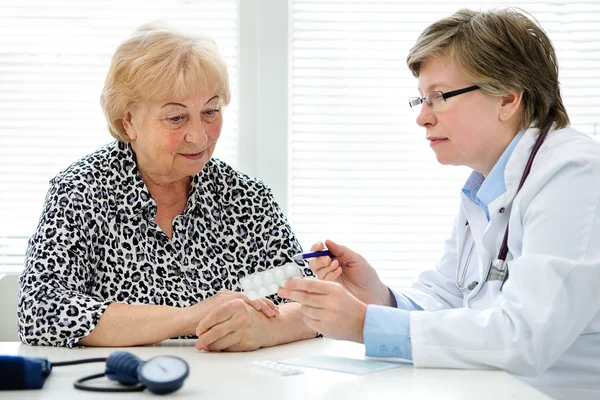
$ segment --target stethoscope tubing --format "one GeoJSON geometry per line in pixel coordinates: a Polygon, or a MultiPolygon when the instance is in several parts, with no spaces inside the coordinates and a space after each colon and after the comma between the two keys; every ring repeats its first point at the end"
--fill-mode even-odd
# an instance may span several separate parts
{"type": "MultiPolygon", "coordinates": [[[[457,259],[455,277],[455,285],[458,290],[462,292],[469,290],[471,290],[471,285],[463,286],[469,266],[474,247],[474,237],[461,275],[460,273],[460,266],[467,237],[468,232],[471,231],[468,220],[465,223],[465,232],[464,232],[462,244],[459,245],[459,251],[457,255],[457,259]],[[459,275],[461,276],[459,280],[459,275]]],[[[553,123],[552,120],[542,131],[539,135],[535,143],[528,160],[521,178],[517,192],[518,193],[521,189],[526,179],[529,174],[536,155],[539,149],[543,143],[553,123]]],[[[507,224],[503,241],[495,261],[505,262],[509,251],[508,244],[509,224],[507,224]]],[[[504,274],[502,284],[505,282],[508,277],[508,268],[504,274]]]]}

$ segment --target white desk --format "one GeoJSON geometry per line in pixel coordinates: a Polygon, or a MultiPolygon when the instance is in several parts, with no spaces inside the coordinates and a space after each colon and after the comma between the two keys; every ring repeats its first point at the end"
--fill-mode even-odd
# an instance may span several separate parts
{"type": "MultiPolygon", "coordinates": [[[[246,353],[208,353],[195,350],[193,340],[172,340],[153,346],[118,349],[129,351],[144,360],[160,354],[175,355],[184,359],[190,364],[190,375],[180,390],[164,398],[204,400],[212,399],[227,400],[258,399],[262,400],[297,399],[341,399],[345,400],[384,399],[404,400],[415,399],[493,399],[504,400],[525,399],[529,400],[550,399],[544,394],[502,371],[480,371],[429,369],[416,369],[409,365],[403,365],[398,368],[362,375],[355,375],[302,367],[302,375],[280,376],[268,371],[263,371],[252,365],[252,361],[263,360],[275,361],[307,355],[324,354],[364,359],[364,346],[349,342],[344,342],[327,339],[313,339],[246,353]]],[[[0,391],[0,399],[75,399],[80,400],[105,398],[120,399],[159,398],[147,391],[134,393],[95,393],[76,390],[72,385],[75,380],[87,375],[104,372],[105,366],[102,362],[72,366],[56,367],[48,378],[43,389],[31,391],[0,391]]],[[[116,349],[109,348],[93,348],[71,349],[27,346],[16,342],[0,342],[0,354],[48,358],[51,362],[107,356],[116,349]]]]}

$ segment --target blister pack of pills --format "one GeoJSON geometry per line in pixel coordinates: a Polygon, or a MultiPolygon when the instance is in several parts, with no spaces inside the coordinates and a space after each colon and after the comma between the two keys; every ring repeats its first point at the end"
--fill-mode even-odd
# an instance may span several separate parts
{"type": "Polygon", "coordinates": [[[282,288],[286,281],[292,279],[303,279],[303,274],[299,266],[294,263],[289,263],[281,266],[255,273],[240,279],[240,283],[244,292],[250,300],[255,300],[259,298],[271,295],[276,293],[281,286],[282,288]]]}
{"type": "Polygon", "coordinates": [[[302,370],[275,362],[269,361],[256,361],[252,363],[252,364],[261,370],[277,374],[277,375],[286,376],[302,374],[302,370]]]}

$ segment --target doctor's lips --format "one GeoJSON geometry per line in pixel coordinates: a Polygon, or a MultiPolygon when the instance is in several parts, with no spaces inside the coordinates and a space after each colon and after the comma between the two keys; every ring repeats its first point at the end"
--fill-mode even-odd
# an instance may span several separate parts
{"type": "Polygon", "coordinates": [[[441,137],[434,137],[433,136],[425,138],[430,141],[430,146],[432,147],[447,140],[447,138],[441,137]]]}

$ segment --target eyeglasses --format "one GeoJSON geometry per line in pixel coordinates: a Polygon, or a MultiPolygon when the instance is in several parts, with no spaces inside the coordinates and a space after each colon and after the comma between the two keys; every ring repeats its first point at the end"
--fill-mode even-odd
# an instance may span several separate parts
{"type": "Polygon", "coordinates": [[[446,106],[446,99],[465,93],[479,89],[479,86],[475,85],[469,87],[452,91],[445,93],[441,91],[433,91],[427,94],[423,97],[413,97],[409,99],[409,104],[412,109],[419,106],[425,101],[433,112],[442,111],[446,106]]]}

